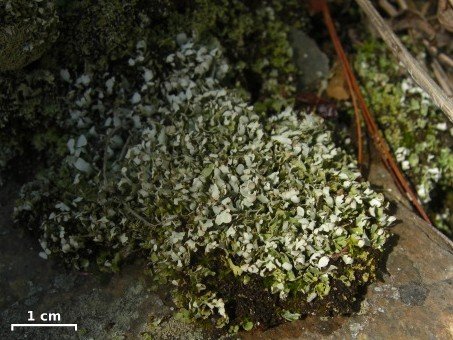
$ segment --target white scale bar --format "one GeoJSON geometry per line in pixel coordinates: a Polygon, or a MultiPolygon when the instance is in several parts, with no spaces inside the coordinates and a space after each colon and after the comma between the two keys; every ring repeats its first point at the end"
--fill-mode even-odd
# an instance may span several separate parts
{"type": "Polygon", "coordinates": [[[43,324],[39,324],[35,323],[36,324],[11,324],[11,331],[14,331],[14,328],[17,327],[74,327],[74,330],[77,331],[77,324],[46,324],[48,323],[43,324]]]}

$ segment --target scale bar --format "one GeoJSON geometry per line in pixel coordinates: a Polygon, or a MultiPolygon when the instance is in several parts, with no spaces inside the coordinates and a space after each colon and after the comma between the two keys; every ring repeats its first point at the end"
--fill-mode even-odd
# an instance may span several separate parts
{"type": "Polygon", "coordinates": [[[41,324],[35,323],[33,324],[31,323],[27,324],[11,324],[11,331],[14,331],[14,328],[17,327],[74,327],[74,330],[77,331],[77,324],[51,324],[45,323],[41,324]]]}

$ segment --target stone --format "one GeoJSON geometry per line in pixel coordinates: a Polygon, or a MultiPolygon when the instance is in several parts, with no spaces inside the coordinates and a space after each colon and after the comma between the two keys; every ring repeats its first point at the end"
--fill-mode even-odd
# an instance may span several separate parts
{"type": "Polygon", "coordinates": [[[402,302],[409,306],[422,306],[426,299],[429,292],[428,288],[418,283],[415,282],[407,285],[403,285],[399,287],[399,295],[402,302]]]}
{"type": "Polygon", "coordinates": [[[293,54],[294,62],[300,74],[297,80],[297,84],[298,88],[308,92],[311,91],[317,92],[320,86],[322,80],[327,79],[329,72],[329,58],[320,49],[314,40],[302,31],[293,29],[290,33],[289,37],[291,45],[293,49],[293,54]]]}

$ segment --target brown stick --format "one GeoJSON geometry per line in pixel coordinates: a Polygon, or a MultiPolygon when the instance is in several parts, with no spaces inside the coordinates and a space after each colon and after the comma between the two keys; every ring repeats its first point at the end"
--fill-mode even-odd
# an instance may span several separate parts
{"type": "Polygon", "coordinates": [[[420,65],[415,58],[411,55],[374,7],[369,0],[355,0],[366,14],[385,42],[392,51],[398,60],[403,63],[411,76],[420,87],[427,92],[435,104],[441,109],[451,122],[453,122],[453,99],[448,97],[448,96],[427,73],[420,65]]]}
{"type": "Polygon", "coordinates": [[[362,136],[361,123],[358,105],[357,102],[355,95],[352,89],[352,85],[350,83],[349,85],[354,108],[355,119],[356,129],[357,138],[358,152],[358,163],[361,168],[363,165],[363,143],[362,136]]]}

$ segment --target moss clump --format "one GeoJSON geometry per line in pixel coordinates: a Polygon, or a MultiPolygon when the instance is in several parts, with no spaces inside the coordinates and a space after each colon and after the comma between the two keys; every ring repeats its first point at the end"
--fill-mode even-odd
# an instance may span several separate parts
{"type": "Polygon", "coordinates": [[[453,224],[451,218],[451,211],[453,207],[450,200],[447,196],[453,186],[453,128],[441,111],[434,106],[427,94],[414,83],[403,68],[396,63],[384,45],[370,40],[359,49],[356,58],[355,67],[362,80],[364,92],[382,130],[401,167],[416,189],[419,197],[424,204],[436,226],[447,235],[453,238],[453,224]]]}
{"type": "Polygon", "coordinates": [[[78,268],[88,268],[94,259],[97,265],[107,270],[116,270],[120,261],[133,253],[148,257],[156,282],[173,284],[175,301],[184,315],[197,320],[210,319],[219,327],[231,325],[249,329],[258,322],[268,325],[312,312],[341,311],[341,307],[334,303],[338,287],[349,295],[374,278],[376,259],[388,236],[385,229],[394,219],[386,214],[384,198],[370,189],[368,183],[359,181],[360,175],[352,158],[335,146],[321,119],[289,108],[268,119],[260,115],[239,96],[220,85],[229,69],[216,46],[208,47],[187,42],[162,62],[156,62],[149,56],[147,43],[139,41],[135,55],[125,64],[116,66],[110,74],[102,71],[77,75],[68,71],[71,80],[67,100],[73,134],[67,139],[67,156],[41,177],[24,187],[15,214],[17,222],[33,226],[40,235],[43,257],[58,256],[78,268]],[[257,296],[267,297],[262,302],[257,296]]]}
{"type": "Polygon", "coordinates": [[[40,58],[45,51],[54,43],[58,36],[58,18],[55,8],[55,4],[53,0],[11,0],[0,3],[0,72],[6,71],[17,70],[40,58]]]}
{"type": "MultiPolygon", "coordinates": [[[[145,38],[144,27],[149,24],[150,20],[140,8],[139,4],[145,1],[133,0],[134,1],[117,0],[85,1],[69,1],[60,8],[63,23],[62,34],[64,48],[60,52],[64,60],[73,65],[78,65],[82,61],[89,64],[104,65],[129,56],[134,50],[138,37],[145,38]]],[[[160,5],[155,3],[147,5],[152,8],[160,5]]]]}
{"type": "MultiPolygon", "coordinates": [[[[110,71],[116,63],[120,64],[128,61],[135,52],[136,43],[140,40],[145,40],[149,48],[147,53],[155,59],[161,59],[176,47],[175,37],[182,31],[193,33],[202,39],[218,41],[225,51],[231,67],[227,84],[236,88],[255,102],[256,111],[266,111],[277,112],[290,103],[294,90],[294,68],[291,58],[292,53],[287,36],[291,27],[301,27],[306,25],[303,7],[296,1],[286,2],[284,7],[279,1],[269,0],[259,2],[230,0],[215,1],[199,0],[193,2],[166,0],[155,1],[151,4],[143,0],[126,1],[120,0],[99,2],[66,0],[57,2],[56,10],[60,19],[59,28],[60,36],[58,41],[40,60],[40,64],[23,72],[9,73],[0,79],[0,104],[4,109],[0,114],[0,139],[3,143],[0,155],[0,171],[11,160],[29,149],[32,154],[52,146],[52,151],[45,152],[44,159],[52,158],[54,150],[60,156],[58,138],[66,132],[66,121],[60,114],[66,109],[67,83],[61,81],[61,72],[66,69],[79,73],[89,73],[93,70],[110,71]]],[[[9,19],[21,12],[25,21],[28,16],[40,23],[41,13],[48,23],[49,40],[42,36],[43,46],[55,39],[56,33],[52,34],[57,17],[50,1],[10,1],[1,8],[9,19]]],[[[181,33],[176,40],[182,41],[188,37],[181,33]]],[[[8,58],[7,62],[18,62],[19,58],[8,58]]]]}
{"type": "Polygon", "coordinates": [[[168,1],[168,25],[170,33],[160,43],[182,31],[193,32],[202,39],[217,39],[224,49],[225,56],[230,62],[232,70],[229,81],[233,85],[251,97],[257,110],[261,112],[267,110],[280,111],[284,105],[288,104],[288,98],[293,97],[295,89],[295,76],[296,70],[292,60],[293,53],[288,37],[291,28],[305,28],[308,24],[305,8],[299,1],[293,0],[283,2],[275,0],[255,1],[223,0],[197,0],[193,1],[168,1]]]}
{"type": "Polygon", "coordinates": [[[2,173],[12,159],[19,157],[25,153],[29,155],[46,150],[52,159],[61,157],[61,146],[63,132],[64,121],[61,116],[61,103],[58,97],[58,80],[51,71],[44,69],[34,69],[36,70],[21,71],[14,75],[8,74],[0,78],[0,146],[0,187],[2,183],[2,173]]]}

